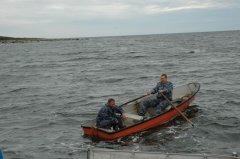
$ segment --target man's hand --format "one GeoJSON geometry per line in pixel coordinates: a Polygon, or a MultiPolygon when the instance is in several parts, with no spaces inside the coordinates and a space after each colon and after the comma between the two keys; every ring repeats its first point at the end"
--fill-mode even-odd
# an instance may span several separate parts
{"type": "Polygon", "coordinates": [[[160,90],[158,91],[161,95],[161,93],[165,92],[165,90],[160,90]]]}
{"type": "Polygon", "coordinates": [[[148,96],[151,95],[151,91],[148,91],[147,94],[148,96]]]}
{"type": "Polygon", "coordinates": [[[122,120],[126,120],[127,118],[125,114],[126,113],[122,113],[122,117],[121,115],[122,119],[122,120]]]}
{"type": "Polygon", "coordinates": [[[113,122],[116,126],[118,124],[118,120],[115,118],[114,120],[113,118],[113,122]]]}

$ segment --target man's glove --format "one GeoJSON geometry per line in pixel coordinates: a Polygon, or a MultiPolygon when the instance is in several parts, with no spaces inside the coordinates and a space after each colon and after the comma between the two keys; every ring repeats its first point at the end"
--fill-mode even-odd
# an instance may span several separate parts
{"type": "Polygon", "coordinates": [[[118,124],[118,120],[116,118],[115,120],[115,124],[117,125],[118,124]]]}
{"type": "Polygon", "coordinates": [[[116,125],[118,124],[118,120],[115,118],[113,118],[112,121],[113,124],[116,125]]]}

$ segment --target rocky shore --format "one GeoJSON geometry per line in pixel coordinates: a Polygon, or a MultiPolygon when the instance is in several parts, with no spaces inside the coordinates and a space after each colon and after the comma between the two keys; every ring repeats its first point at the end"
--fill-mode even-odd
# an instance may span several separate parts
{"type": "Polygon", "coordinates": [[[4,44],[15,43],[28,43],[33,42],[48,41],[55,41],[70,40],[79,40],[79,38],[72,38],[58,39],[54,39],[38,38],[20,38],[8,37],[0,36],[0,44],[4,44]]]}

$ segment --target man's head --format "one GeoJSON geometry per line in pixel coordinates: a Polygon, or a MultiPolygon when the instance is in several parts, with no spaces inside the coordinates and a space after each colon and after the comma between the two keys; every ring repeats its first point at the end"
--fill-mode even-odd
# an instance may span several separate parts
{"type": "Polygon", "coordinates": [[[115,100],[113,98],[109,98],[111,99],[108,99],[108,105],[112,108],[116,107],[115,106],[115,100]]]}
{"type": "Polygon", "coordinates": [[[160,81],[163,83],[167,83],[168,82],[167,75],[166,74],[162,74],[160,77],[160,81]]]}

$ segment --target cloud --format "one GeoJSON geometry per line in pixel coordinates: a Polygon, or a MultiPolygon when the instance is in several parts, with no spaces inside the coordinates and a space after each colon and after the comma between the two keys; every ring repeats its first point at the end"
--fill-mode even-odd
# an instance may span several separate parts
{"type": "Polygon", "coordinates": [[[231,3],[229,3],[217,1],[187,1],[181,0],[183,1],[175,1],[174,3],[171,1],[169,1],[167,5],[166,2],[163,6],[162,4],[156,5],[149,5],[144,7],[144,12],[147,14],[157,14],[170,12],[174,12],[186,10],[202,9],[219,8],[224,8],[231,7],[234,5],[231,3]]]}
{"type": "MultiPolygon", "coordinates": [[[[38,31],[48,30],[45,28],[52,28],[63,27],[54,30],[61,30],[66,31],[66,28],[70,28],[81,29],[87,32],[86,28],[90,28],[94,29],[102,24],[112,26],[110,24],[122,22],[126,28],[131,26],[135,22],[139,23],[139,21],[144,24],[146,19],[160,20],[158,19],[153,19],[157,17],[160,18],[162,14],[167,15],[171,13],[177,14],[186,10],[191,11],[215,9],[236,8],[240,8],[240,4],[239,0],[1,0],[0,11],[0,34],[3,34],[3,31],[9,30],[10,33],[11,30],[17,31],[19,28],[29,30],[35,30],[31,28],[38,28],[38,31]]],[[[108,26],[105,28],[109,29],[108,26]]]]}
{"type": "Polygon", "coordinates": [[[150,14],[158,14],[168,12],[175,12],[183,10],[197,9],[218,8],[223,8],[229,6],[233,7],[237,2],[233,0],[226,1],[220,0],[163,0],[159,1],[153,0],[141,0],[143,1],[135,0],[100,0],[60,0],[1,0],[0,11],[0,19],[17,20],[19,21],[20,19],[27,20],[33,19],[37,22],[39,19],[41,23],[43,18],[47,21],[62,18],[62,20],[66,20],[70,18],[81,19],[92,19],[96,18],[107,19],[128,19],[142,16],[150,14]]]}

